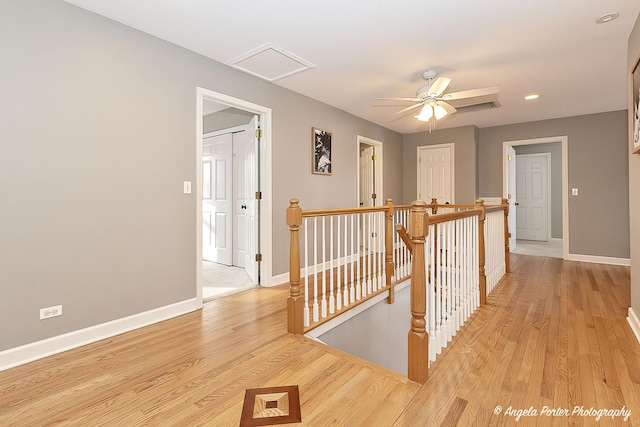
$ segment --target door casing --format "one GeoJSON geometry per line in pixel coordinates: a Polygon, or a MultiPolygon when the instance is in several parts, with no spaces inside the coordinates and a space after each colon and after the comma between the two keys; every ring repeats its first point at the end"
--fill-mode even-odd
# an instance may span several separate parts
{"type": "Polygon", "coordinates": [[[206,100],[247,111],[260,116],[262,134],[260,141],[259,177],[261,197],[260,219],[260,234],[259,238],[262,257],[260,272],[260,286],[273,286],[272,226],[272,109],[201,87],[196,88],[196,108],[195,157],[196,173],[194,191],[196,202],[195,206],[196,228],[196,245],[193,263],[196,273],[196,308],[201,308],[203,303],[202,294],[202,189],[202,140],[203,118],[203,102],[206,100]]]}
{"type": "MultiPolygon", "coordinates": [[[[523,145],[543,144],[553,142],[561,142],[562,158],[562,194],[563,240],[563,259],[569,259],[569,221],[568,184],[568,136],[558,136],[556,137],[550,137],[530,139],[520,140],[503,141],[503,197],[507,198],[508,192],[509,179],[508,172],[508,147],[523,145]]],[[[516,215],[511,208],[508,215],[516,215]]]]}

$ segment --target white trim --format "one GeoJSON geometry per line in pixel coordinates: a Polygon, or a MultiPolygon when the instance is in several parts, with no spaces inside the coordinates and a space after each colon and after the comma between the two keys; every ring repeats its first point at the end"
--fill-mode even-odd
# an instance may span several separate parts
{"type": "MultiPolygon", "coordinates": [[[[420,176],[420,151],[423,150],[435,149],[444,148],[450,148],[451,152],[450,160],[451,174],[451,199],[450,203],[455,205],[455,143],[442,143],[444,144],[423,145],[417,147],[416,158],[416,167],[417,165],[416,174],[417,176],[416,181],[417,187],[416,197],[420,199],[419,193],[420,189],[420,184],[419,180],[420,176]]],[[[426,203],[431,203],[431,200],[427,200],[426,203]]]]}
{"type": "Polygon", "coordinates": [[[196,180],[194,193],[196,197],[196,240],[197,244],[195,261],[196,275],[196,299],[198,308],[202,307],[202,202],[201,198],[202,166],[201,158],[202,154],[203,105],[204,99],[247,111],[260,116],[260,125],[262,132],[260,151],[260,189],[262,196],[260,214],[260,251],[262,255],[262,261],[260,269],[260,285],[266,287],[273,286],[273,279],[272,275],[273,267],[272,244],[272,140],[272,109],[197,86],[196,95],[196,180]]]}
{"type": "MultiPolygon", "coordinates": [[[[305,334],[306,337],[316,339],[323,334],[345,322],[377,304],[388,298],[388,292],[383,292],[350,309],[336,317],[324,323],[305,334]]],[[[411,284],[410,278],[394,285],[394,292],[398,292],[411,284]]]]}
{"type": "Polygon", "coordinates": [[[640,342],[640,321],[638,317],[634,311],[632,307],[629,307],[627,320],[638,342],[639,344],[640,342]]]}
{"type": "Polygon", "coordinates": [[[546,162],[547,170],[547,202],[546,200],[547,208],[547,224],[546,241],[549,242],[551,238],[552,232],[552,228],[551,195],[552,186],[551,185],[551,152],[543,153],[519,154],[521,155],[516,154],[516,177],[517,175],[517,158],[530,158],[541,157],[545,158],[546,162]]]}
{"type": "Polygon", "coordinates": [[[380,160],[377,165],[375,178],[376,182],[376,206],[381,206],[385,204],[383,194],[384,189],[383,168],[383,142],[375,140],[359,135],[357,135],[356,142],[356,155],[357,163],[356,186],[356,206],[359,206],[360,200],[360,144],[362,143],[379,148],[379,152],[376,152],[376,158],[380,160]]]}
{"type": "Polygon", "coordinates": [[[563,239],[561,238],[554,238],[552,237],[549,239],[549,243],[562,243],[563,239]]]}
{"type": "Polygon", "coordinates": [[[290,279],[289,272],[284,273],[273,276],[271,281],[272,285],[270,286],[274,286],[281,285],[287,283],[289,283],[290,279]]]}
{"type": "Polygon", "coordinates": [[[630,258],[624,258],[610,257],[589,255],[577,254],[570,254],[565,255],[564,259],[569,261],[573,261],[604,264],[624,266],[630,266],[630,258]]]}
{"type": "Polygon", "coordinates": [[[121,334],[197,310],[196,298],[187,300],[100,324],[49,338],[0,352],[0,371],[4,370],[46,357],[121,334]]]}
{"type": "Polygon", "coordinates": [[[530,145],[557,142],[561,142],[562,158],[562,209],[563,235],[562,239],[563,243],[563,259],[569,259],[569,214],[568,191],[568,136],[551,137],[508,141],[503,141],[503,197],[507,197],[508,191],[507,183],[508,179],[508,152],[507,148],[520,145],[530,145]]]}

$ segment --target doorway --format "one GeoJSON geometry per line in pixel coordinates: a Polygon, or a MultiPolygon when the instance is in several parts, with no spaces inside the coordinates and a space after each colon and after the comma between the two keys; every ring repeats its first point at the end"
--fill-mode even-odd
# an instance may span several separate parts
{"type": "Polygon", "coordinates": [[[237,272],[228,269],[242,269],[242,273],[250,279],[250,285],[270,286],[272,281],[271,230],[268,226],[271,222],[271,109],[202,88],[197,88],[197,178],[195,183],[196,205],[196,301],[198,308],[202,307],[205,270],[204,259],[211,256],[211,245],[215,249],[216,265],[207,265],[206,275],[221,283],[229,279],[237,282],[237,272]],[[225,111],[227,127],[215,130],[205,128],[205,115],[213,110],[220,115],[225,111]],[[229,120],[236,120],[244,116],[242,124],[230,127],[229,120]],[[203,135],[206,131],[208,138],[214,138],[209,145],[203,143],[203,135]],[[232,245],[234,241],[247,241],[246,245],[232,245]],[[206,208],[213,208],[210,217],[206,212],[206,208]],[[244,224],[234,229],[233,222],[244,224]],[[245,181],[237,179],[240,174],[244,177],[245,181]],[[205,243],[210,246],[204,250],[205,243]],[[243,184],[234,186],[234,182],[243,184]]]}
{"type": "Polygon", "coordinates": [[[384,204],[383,191],[383,143],[381,142],[358,135],[357,140],[358,159],[357,170],[358,206],[367,207],[380,206],[384,204]]]}
{"type": "MultiPolygon", "coordinates": [[[[514,251],[517,247],[517,238],[521,237],[517,234],[519,229],[518,222],[516,201],[518,200],[518,190],[519,184],[515,173],[516,167],[516,151],[513,147],[526,146],[536,146],[543,144],[560,143],[560,169],[561,193],[557,197],[561,202],[555,204],[560,206],[561,212],[552,217],[561,217],[562,225],[554,226],[557,229],[561,229],[562,258],[567,259],[569,252],[569,244],[568,221],[569,214],[568,199],[568,136],[561,136],[557,137],[539,138],[534,139],[507,141],[503,141],[503,197],[509,200],[509,229],[511,233],[511,237],[509,242],[510,250],[514,251]]],[[[551,238],[549,245],[560,245],[560,239],[551,238]]],[[[559,189],[553,188],[552,192],[559,189]]]]}
{"type": "Polygon", "coordinates": [[[431,198],[436,198],[439,204],[455,204],[455,173],[454,169],[455,157],[455,145],[451,143],[425,146],[421,146],[417,148],[417,198],[431,204],[431,198]]]}
{"type": "Polygon", "coordinates": [[[220,106],[206,101],[204,131],[202,146],[202,179],[203,239],[202,251],[203,265],[203,299],[207,300],[245,290],[258,284],[257,262],[255,258],[259,231],[256,219],[256,198],[251,197],[259,186],[257,181],[256,132],[258,116],[230,108],[219,110],[220,106]],[[225,126],[229,122],[249,122],[240,126],[207,132],[209,130],[225,126]]]}

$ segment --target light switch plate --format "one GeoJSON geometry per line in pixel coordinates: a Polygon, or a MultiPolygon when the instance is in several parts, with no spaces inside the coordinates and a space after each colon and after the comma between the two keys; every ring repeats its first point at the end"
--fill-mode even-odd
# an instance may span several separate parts
{"type": "Polygon", "coordinates": [[[578,196],[579,192],[578,188],[572,188],[572,195],[574,196],[578,196]]]}
{"type": "Polygon", "coordinates": [[[191,181],[184,181],[183,184],[183,188],[184,194],[191,194],[191,181]]]}

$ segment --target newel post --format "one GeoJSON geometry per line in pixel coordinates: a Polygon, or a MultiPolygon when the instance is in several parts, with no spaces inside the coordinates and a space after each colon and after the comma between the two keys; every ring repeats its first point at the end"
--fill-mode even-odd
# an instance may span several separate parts
{"type": "Polygon", "coordinates": [[[287,301],[287,314],[288,332],[299,335],[303,334],[303,317],[304,299],[300,294],[300,259],[299,236],[299,230],[302,223],[302,210],[299,206],[299,199],[290,199],[290,204],[286,211],[286,222],[290,229],[290,258],[289,262],[290,290],[290,295],[287,301]]]}
{"type": "Polygon", "coordinates": [[[428,378],[428,334],[426,330],[426,289],[425,246],[425,239],[428,233],[429,216],[426,211],[426,202],[419,200],[413,202],[409,217],[409,233],[413,247],[410,304],[412,317],[411,322],[411,328],[408,335],[408,379],[423,384],[428,378]]]}
{"type": "Polygon", "coordinates": [[[387,198],[385,205],[389,207],[385,214],[385,263],[386,285],[389,289],[388,301],[389,305],[394,303],[394,288],[392,285],[392,277],[395,271],[393,259],[393,248],[394,226],[393,222],[395,209],[391,198],[387,198]]]}
{"type": "Polygon", "coordinates": [[[511,233],[510,233],[508,225],[509,205],[509,200],[505,198],[502,199],[502,204],[504,207],[504,231],[505,253],[505,269],[506,273],[510,273],[510,254],[509,241],[511,233]]]}
{"type": "Polygon", "coordinates": [[[481,210],[478,219],[478,238],[479,280],[480,302],[481,306],[486,304],[486,283],[485,260],[485,208],[483,199],[476,199],[476,208],[481,210]]]}

